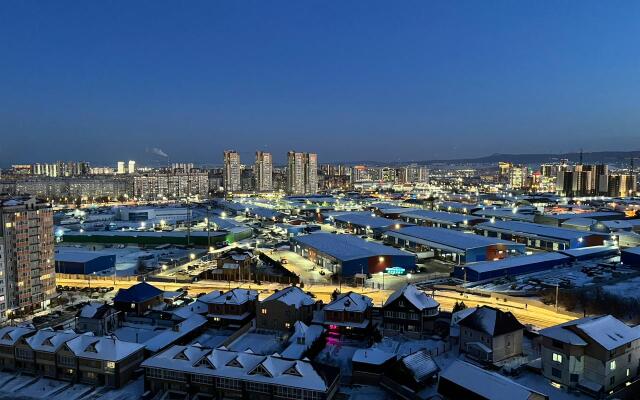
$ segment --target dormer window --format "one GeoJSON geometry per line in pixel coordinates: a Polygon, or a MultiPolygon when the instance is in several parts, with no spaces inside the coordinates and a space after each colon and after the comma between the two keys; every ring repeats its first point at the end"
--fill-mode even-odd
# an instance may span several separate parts
{"type": "Polygon", "coordinates": [[[284,373],[282,374],[295,376],[302,377],[302,376],[295,366],[294,364],[293,366],[292,366],[283,372],[284,373]]]}

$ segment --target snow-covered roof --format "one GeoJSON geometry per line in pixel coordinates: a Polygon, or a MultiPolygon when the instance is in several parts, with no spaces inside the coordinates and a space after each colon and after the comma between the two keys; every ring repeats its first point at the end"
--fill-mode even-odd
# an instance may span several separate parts
{"type": "Polygon", "coordinates": [[[79,335],[72,331],[55,331],[49,328],[40,330],[32,336],[25,340],[34,351],[49,352],[55,352],[66,342],[78,336],[79,335]]]}
{"type": "Polygon", "coordinates": [[[103,314],[107,311],[112,308],[110,305],[100,302],[90,302],[83,306],[76,316],[86,318],[101,318],[103,314]]]}
{"type": "Polygon", "coordinates": [[[402,364],[410,371],[415,381],[419,383],[432,376],[439,370],[439,368],[436,363],[429,354],[428,350],[424,349],[406,356],[401,359],[402,364]]]}
{"type": "Polygon", "coordinates": [[[493,222],[486,222],[477,225],[477,228],[492,231],[496,231],[510,233],[514,233],[525,236],[532,236],[544,238],[567,240],[576,240],[585,236],[593,235],[593,232],[588,232],[551,226],[526,222],[510,221],[497,221],[493,222]]]}
{"type": "Polygon", "coordinates": [[[157,352],[162,350],[187,335],[204,326],[207,322],[208,319],[198,314],[193,314],[183,321],[177,324],[171,329],[164,330],[144,343],[144,347],[151,352],[157,352]]]}
{"type": "Polygon", "coordinates": [[[324,327],[320,325],[312,325],[308,326],[299,320],[294,325],[294,332],[289,339],[289,346],[282,351],[281,355],[283,358],[294,359],[300,359],[306,350],[321,336],[324,331],[324,327]]]}
{"type": "Polygon", "coordinates": [[[142,302],[152,298],[159,295],[163,293],[163,291],[154,286],[151,285],[146,282],[141,282],[126,289],[120,289],[114,298],[113,302],[126,302],[131,303],[142,302]]]}
{"type": "Polygon", "coordinates": [[[578,346],[585,346],[589,344],[570,328],[582,322],[590,321],[593,317],[584,318],[560,324],[543,329],[539,332],[541,336],[550,338],[568,344],[578,346]]]}
{"type": "Polygon", "coordinates": [[[390,304],[402,296],[403,297],[417,308],[417,309],[422,310],[439,307],[439,303],[430,296],[418,289],[415,285],[407,284],[402,288],[396,291],[389,296],[384,305],[385,306],[390,304]]]}
{"type": "Polygon", "coordinates": [[[465,317],[459,320],[458,323],[461,326],[467,327],[471,329],[485,333],[492,336],[497,336],[523,329],[523,324],[522,326],[511,312],[505,312],[496,308],[487,306],[483,306],[478,308],[465,317]]]}
{"type": "Polygon", "coordinates": [[[373,347],[372,348],[360,349],[356,350],[352,358],[352,362],[356,362],[365,364],[378,365],[383,364],[391,359],[396,357],[396,354],[387,352],[377,348],[373,347]]]}
{"type": "Polygon", "coordinates": [[[237,379],[250,382],[279,385],[316,391],[326,392],[332,382],[325,382],[324,374],[319,373],[311,362],[303,360],[287,360],[275,355],[268,356],[258,355],[251,352],[236,352],[221,348],[211,350],[193,346],[173,346],[167,350],[144,361],[142,367],[166,369],[201,375],[237,379]]]}
{"type": "Polygon", "coordinates": [[[198,301],[208,304],[213,300],[217,298],[224,293],[220,290],[215,290],[213,291],[208,293],[199,297],[198,296],[198,301]]]}
{"type": "Polygon", "coordinates": [[[530,400],[533,394],[537,394],[542,398],[546,398],[545,396],[497,373],[488,371],[464,361],[456,360],[440,373],[440,380],[445,379],[467,389],[483,398],[494,400],[530,400]]]}
{"type": "Polygon", "coordinates": [[[58,262],[84,263],[103,257],[112,257],[115,262],[115,254],[103,252],[85,251],[57,251],[54,256],[54,260],[58,262]]]}
{"type": "Polygon", "coordinates": [[[224,304],[239,305],[243,304],[247,302],[256,300],[258,296],[258,292],[255,290],[235,288],[215,298],[209,299],[206,303],[213,304],[224,304]]]}
{"type": "Polygon", "coordinates": [[[324,311],[341,311],[360,312],[364,312],[373,306],[373,302],[370,297],[360,294],[355,293],[350,291],[346,293],[338,295],[335,299],[324,307],[324,311]]]}
{"type": "Polygon", "coordinates": [[[356,236],[344,234],[334,234],[317,232],[306,235],[297,236],[291,239],[292,243],[296,244],[300,244],[311,247],[338,260],[343,261],[382,256],[389,256],[416,257],[411,253],[407,252],[388,246],[374,242],[365,240],[356,236]]]}
{"type": "Polygon", "coordinates": [[[186,319],[190,317],[195,314],[199,314],[202,315],[208,313],[208,305],[204,303],[199,300],[197,300],[190,304],[184,306],[177,309],[172,312],[173,319],[186,319]]]}
{"type": "Polygon", "coordinates": [[[274,293],[262,301],[264,303],[271,301],[279,301],[288,305],[292,305],[298,308],[302,306],[312,305],[316,302],[312,297],[297,286],[291,286],[284,289],[278,291],[274,293]]]}
{"type": "Polygon", "coordinates": [[[421,226],[412,226],[386,232],[387,236],[406,240],[416,243],[424,244],[434,248],[446,249],[457,252],[467,251],[469,249],[491,246],[500,244],[512,248],[521,246],[524,250],[524,245],[519,245],[513,242],[495,238],[487,237],[471,233],[467,233],[455,230],[444,228],[421,226]]]}
{"type": "Polygon", "coordinates": [[[631,327],[610,315],[599,317],[576,325],[577,328],[607,350],[612,350],[631,342],[640,339],[640,327],[631,327]]]}
{"type": "Polygon", "coordinates": [[[26,335],[33,333],[35,329],[28,327],[18,327],[8,326],[0,329],[0,345],[13,345],[21,338],[26,335]]]}
{"type": "Polygon", "coordinates": [[[412,218],[414,219],[431,221],[446,224],[463,224],[472,220],[478,221],[485,220],[484,218],[476,216],[471,216],[463,214],[440,211],[436,211],[419,209],[419,210],[410,211],[402,213],[401,216],[407,218],[412,218]]]}
{"type": "Polygon", "coordinates": [[[120,361],[141,350],[144,346],[140,344],[121,341],[117,339],[109,337],[98,337],[91,334],[83,334],[65,343],[69,348],[77,357],[97,360],[110,361],[120,361]]]}

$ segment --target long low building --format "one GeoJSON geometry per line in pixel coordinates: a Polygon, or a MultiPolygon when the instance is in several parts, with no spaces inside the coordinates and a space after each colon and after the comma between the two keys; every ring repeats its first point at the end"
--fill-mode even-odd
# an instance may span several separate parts
{"type": "Polygon", "coordinates": [[[624,265],[640,268],[640,247],[634,247],[632,248],[628,248],[621,251],[621,260],[624,265]]]}
{"type": "Polygon", "coordinates": [[[340,214],[330,217],[336,227],[341,228],[358,235],[368,235],[379,236],[388,230],[397,229],[410,224],[404,223],[406,222],[376,216],[369,213],[357,212],[353,213],[340,214]]]}
{"type": "Polygon", "coordinates": [[[475,229],[478,234],[489,237],[493,237],[525,244],[529,247],[553,251],[584,247],[603,245],[606,236],[601,234],[554,227],[552,226],[524,222],[510,221],[494,221],[476,225],[475,229]]]}
{"type": "Polygon", "coordinates": [[[519,244],[494,238],[488,238],[470,233],[466,233],[449,229],[418,226],[413,226],[391,231],[385,233],[385,243],[398,247],[403,247],[419,253],[432,252],[435,258],[460,264],[490,260],[499,259],[512,255],[526,253],[524,244],[519,244]]]}
{"type": "Polygon", "coordinates": [[[512,257],[507,259],[477,263],[464,266],[456,266],[454,270],[454,277],[472,282],[482,281],[501,277],[521,275],[550,269],[562,265],[570,263],[573,259],[570,256],[558,253],[539,253],[537,254],[528,256],[512,257]]]}
{"type": "Polygon", "coordinates": [[[57,251],[54,256],[55,262],[55,270],[57,273],[74,274],[92,274],[92,273],[115,268],[116,262],[116,255],[97,252],[85,251],[57,251]]]}
{"type": "Polygon", "coordinates": [[[450,228],[465,228],[469,226],[473,226],[486,220],[487,219],[470,215],[440,211],[423,210],[414,210],[400,214],[400,217],[403,221],[420,225],[435,227],[450,228]]]}
{"type": "Polygon", "coordinates": [[[382,272],[389,268],[402,268],[406,270],[415,270],[416,258],[414,254],[396,249],[392,247],[369,241],[350,235],[343,235],[324,233],[315,233],[291,238],[291,250],[310,260],[324,268],[344,276],[350,276],[360,273],[375,273],[382,272]]]}
{"type": "Polygon", "coordinates": [[[199,246],[207,246],[208,243],[216,243],[224,241],[230,243],[250,237],[253,231],[248,227],[239,227],[226,230],[211,231],[209,234],[205,231],[193,231],[189,234],[185,231],[179,231],[175,230],[170,232],[152,231],[86,231],[82,232],[76,231],[69,231],[62,233],[61,238],[64,242],[89,243],[123,243],[154,245],[170,244],[185,245],[189,242],[194,245],[199,246]]]}

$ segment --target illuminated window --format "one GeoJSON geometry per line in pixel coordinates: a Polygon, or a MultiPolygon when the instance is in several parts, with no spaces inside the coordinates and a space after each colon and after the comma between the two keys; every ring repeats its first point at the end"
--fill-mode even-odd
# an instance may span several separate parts
{"type": "Polygon", "coordinates": [[[616,368],[616,361],[614,360],[613,359],[610,363],[610,370],[615,370],[616,368]]]}
{"type": "Polygon", "coordinates": [[[265,308],[261,309],[261,313],[264,315],[268,314],[267,313],[267,309],[263,309],[265,308]]]}
{"type": "Polygon", "coordinates": [[[558,363],[562,363],[563,356],[562,355],[557,353],[553,353],[552,357],[553,361],[558,363]]]}

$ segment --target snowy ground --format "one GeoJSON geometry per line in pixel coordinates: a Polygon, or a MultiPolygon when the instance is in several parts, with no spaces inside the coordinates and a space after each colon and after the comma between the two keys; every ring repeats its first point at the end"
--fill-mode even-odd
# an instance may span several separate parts
{"type": "Polygon", "coordinates": [[[264,333],[248,332],[237,339],[228,346],[229,349],[233,351],[244,351],[250,348],[255,354],[269,355],[277,352],[279,353],[284,349],[288,342],[280,340],[280,335],[275,333],[264,333]]]}
{"type": "Polygon", "coordinates": [[[394,353],[403,356],[414,353],[423,349],[431,350],[433,354],[438,354],[448,350],[448,345],[443,341],[435,339],[430,339],[416,340],[400,336],[395,337],[384,337],[380,343],[376,343],[374,347],[389,353],[394,353]]]}
{"type": "Polygon", "coordinates": [[[367,348],[369,347],[365,342],[354,341],[342,338],[338,339],[328,338],[326,345],[316,358],[316,361],[322,363],[340,368],[342,376],[346,378],[351,376],[352,372],[352,359],[355,352],[359,349],[367,348]]]}
{"type": "Polygon", "coordinates": [[[219,347],[227,338],[233,334],[233,331],[222,330],[212,329],[208,329],[208,330],[192,341],[191,344],[198,343],[204,347],[215,348],[219,347]]]}
{"type": "Polygon", "coordinates": [[[344,385],[340,387],[339,392],[340,395],[347,396],[349,400],[391,400],[395,398],[393,396],[382,389],[376,386],[360,385],[344,385]]]}
{"type": "Polygon", "coordinates": [[[606,292],[617,295],[624,298],[633,298],[640,299],[640,277],[636,277],[629,280],[616,283],[617,284],[603,286],[603,288],[606,292]]]}
{"type": "Polygon", "coordinates": [[[144,343],[166,329],[152,326],[133,327],[125,326],[117,329],[114,333],[116,337],[120,340],[128,342],[137,343],[144,343]]]}
{"type": "MultiPolygon", "coordinates": [[[[74,384],[67,382],[13,373],[2,372],[0,375],[0,400],[18,399],[23,400],[39,399],[62,400],[78,400],[89,397],[94,393],[95,388],[91,386],[80,384],[74,384]]],[[[138,397],[130,397],[125,400],[137,398],[138,397]]]]}

